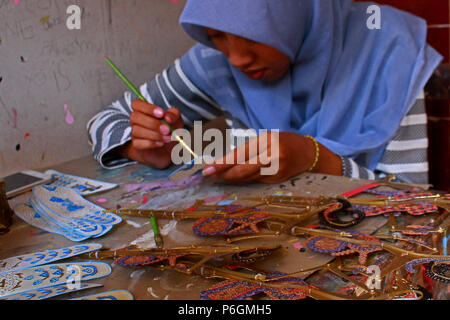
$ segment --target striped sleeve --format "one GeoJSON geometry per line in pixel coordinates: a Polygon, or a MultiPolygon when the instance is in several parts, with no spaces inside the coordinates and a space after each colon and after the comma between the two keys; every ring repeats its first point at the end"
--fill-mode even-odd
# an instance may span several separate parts
{"type": "Polygon", "coordinates": [[[374,172],[360,165],[350,158],[342,157],[343,175],[352,178],[368,179],[372,180],[385,177],[389,174],[394,174],[398,180],[407,183],[428,184],[428,165],[427,150],[428,146],[427,127],[427,117],[425,111],[425,104],[423,99],[418,99],[410,111],[403,119],[398,129],[394,138],[388,143],[382,156],[374,172]]]}
{"type": "Polygon", "coordinates": [[[428,148],[427,125],[427,117],[425,111],[425,103],[423,99],[419,99],[404,119],[403,119],[395,137],[388,144],[383,155],[375,170],[389,174],[395,174],[399,180],[409,183],[419,183],[424,184],[428,183],[428,171],[429,167],[427,153],[428,148]]]}
{"type": "MultiPolygon", "coordinates": [[[[140,87],[141,94],[151,103],[161,107],[166,110],[172,107],[176,107],[180,110],[185,126],[191,128],[193,125],[194,121],[209,121],[223,115],[223,110],[214,101],[199,90],[188,78],[181,68],[180,60],[178,58],[171,66],[140,87]]],[[[87,127],[89,139],[94,157],[104,168],[112,169],[124,166],[135,162],[128,159],[121,159],[112,151],[118,147],[124,145],[131,140],[131,128],[129,118],[132,111],[131,103],[138,98],[134,93],[126,92],[121,98],[110,105],[97,114],[88,122],[87,127]]]]}
{"type": "Polygon", "coordinates": [[[341,157],[342,163],[343,172],[343,176],[355,179],[360,179],[375,180],[377,177],[374,172],[362,166],[357,164],[353,159],[345,157],[341,157]]]}

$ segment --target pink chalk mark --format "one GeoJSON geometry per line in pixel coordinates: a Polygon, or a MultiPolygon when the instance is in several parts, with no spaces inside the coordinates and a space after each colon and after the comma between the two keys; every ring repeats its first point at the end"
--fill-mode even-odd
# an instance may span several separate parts
{"type": "Polygon", "coordinates": [[[170,0],[172,3],[177,4],[178,4],[178,0],[170,0]]]}
{"type": "Polygon", "coordinates": [[[15,4],[19,4],[20,0],[14,0],[15,4]]]}
{"type": "Polygon", "coordinates": [[[74,122],[74,118],[70,112],[70,111],[67,105],[64,105],[64,110],[66,114],[65,116],[65,120],[67,124],[72,125],[74,122]]]}
{"type": "Polygon", "coordinates": [[[99,203],[106,203],[107,201],[107,199],[102,198],[95,200],[99,203]]]}

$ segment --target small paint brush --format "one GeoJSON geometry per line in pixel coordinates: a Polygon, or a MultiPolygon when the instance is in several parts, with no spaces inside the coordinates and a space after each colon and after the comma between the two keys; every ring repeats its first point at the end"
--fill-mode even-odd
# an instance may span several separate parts
{"type": "Polygon", "coordinates": [[[160,234],[156,219],[153,215],[151,218],[152,229],[153,228],[155,244],[156,244],[157,248],[163,248],[163,242],[161,234],[160,234]]]}
{"type": "MultiPolygon", "coordinates": [[[[140,92],[131,82],[117,67],[109,58],[105,56],[105,60],[119,77],[120,77],[133,93],[141,100],[148,103],[148,102],[145,98],[140,92]]],[[[160,120],[169,127],[171,133],[177,140],[186,150],[190,152],[193,157],[196,158],[198,157],[190,147],[183,141],[181,137],[176,134],[175,134],[173,129],[169,123],[163,119],[160,120]]]]}

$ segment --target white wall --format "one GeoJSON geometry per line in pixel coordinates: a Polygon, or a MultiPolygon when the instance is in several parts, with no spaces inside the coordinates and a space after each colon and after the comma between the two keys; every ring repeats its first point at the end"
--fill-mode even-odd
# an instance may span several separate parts
{"type": "Polygon", "coordinates": [[[152,77],[185,52],[193,43],[184,33],[177,22],[185,3],[183,0],[0,0],[0,94],[0,177],[19,170],[44,167],[89,155],[91,150],[87,142],[86,123],[100,109],[119,97],[127,88],[103,60],[104,55],[109,56],[135,84],[139,85],[152,77]],[[69,30],[66,25],[67,7],[72,4],[78,4],[82,9],[81,30],[69,30]],[[65,111],[65,105],[74,119],[73,124],[65,111]]]}

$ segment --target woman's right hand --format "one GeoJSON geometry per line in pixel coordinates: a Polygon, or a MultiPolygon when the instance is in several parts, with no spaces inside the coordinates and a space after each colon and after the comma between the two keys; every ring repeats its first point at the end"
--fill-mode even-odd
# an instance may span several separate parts
{"type": "Polygon", "coordinates": [[[180,111],[176,108],[169,108],[166,112],[160,107],[140,100],[136,100],[131,103],[133,111],[130,116],[130,123],[132,130],[131,135],[132,141],[122,147],[119,151],[122,156],[148,165],[160,169],[168,167],[171,163],[171,154],[172,148],[179,142],[175,141],[171,141],[171,135],[170,128],[160,120],[163,119],[171,125],[174,130],[181,128],[184,126],[180,111]]]}

